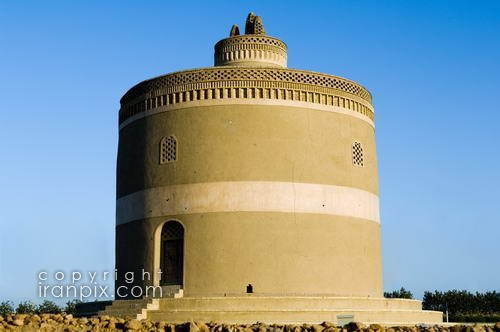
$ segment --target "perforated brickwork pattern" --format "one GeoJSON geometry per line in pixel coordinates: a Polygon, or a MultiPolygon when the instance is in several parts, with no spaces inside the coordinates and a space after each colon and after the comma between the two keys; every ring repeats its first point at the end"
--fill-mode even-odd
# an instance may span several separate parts
{"type": "Polygon", "coordinates": [[[371,103],[371,96],[369,92],[359,85],[343,78],[305,71],[275,68],[225,68],[217,67],[200,70],[180,72],[163,76],[140,83],[129,90],[123,97],[121,101],[122,105],[139,96],[148,92],[178,85],[191,84],[206,82],[235,80],[242,81],[266,81],[281,82],[300,83],[333,88],[347,92],[362,98],[371,103]]]}
{"type": "Polygon", "coordinates": [[[162,139],[160,145],[160,164],[163,164],[171,162],[176,161],[177,157],[177,143],[176,139],[172,136],[170,136],[162,139]]]}
{"type": "Polygon", "coordinates": [[[129,118],[140,113],[159,107],[200,100],[213,99],[240,98],[255,98],[297,101],[342,107],[362,114],[373,120],[374,116],[371,106],[371,96],[367,90],[355,83],[345,79],[311,72],[276,68],[253,68],[217,67],[170,74],[143,82],[130,89],[121,100],[122,105],[119,117],[120,125],[129,118]]]}
{"type": "Polygon", "coordinates": [[[280,48],[286,51],[287,48],[285,43],[278,39],[267,36],[260,35],[243,35],[224,39],[218,42],[215,46],[216,49],[221,46],[231,45],[246,44],[252,43],[253,44],[266,44],[275,46],[280,48]]]}
{"type": "Polygon", "coordinates": [[[353,164],[357,166],[364,166],[364,160],[363,149],[361,143],[357,142],[354,142],[352,146],[353,164]]]}

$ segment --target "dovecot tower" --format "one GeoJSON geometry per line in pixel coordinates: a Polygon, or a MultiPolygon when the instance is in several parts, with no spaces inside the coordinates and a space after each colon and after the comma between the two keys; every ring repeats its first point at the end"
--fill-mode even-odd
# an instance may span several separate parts
{"type": "MultiPolygon", "coordinates": [[[[442,320],[440,313],[421,311],[419,301],[383,299],[377,165],[372,97],[364,87],[348,79],[315,72],[287,68],[287,45],[280,40],[266,35],[261,18],[250,13],[242,35],[235,24],[228,37],[215,44],[214,67],[176,72],[144,81],[131,88],[121,99],[117,174],[116,266],[119,272],[135,271],[137,279],[142,269],[151,272],[151,280],[136,280],[136,284],[161,286],[172,298],[134,300],[152,303],[147,317],[174,321],[197,320],[253,321],[324,321],[433,322],[442,320]]],[[[106,312],[115,313],[125,310],[122,301],[116,301],[106,312]]],[[[116,287],[127,284],[120,278],[116,287]]]]}

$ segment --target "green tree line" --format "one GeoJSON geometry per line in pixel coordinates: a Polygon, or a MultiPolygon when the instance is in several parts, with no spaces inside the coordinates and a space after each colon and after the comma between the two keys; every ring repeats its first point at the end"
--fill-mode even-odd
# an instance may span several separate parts
{"type": "Polygon", "coordinates": [[[450,321],[463,322],[493,322],[500,321],[500,292],[492,291],[482,293],[480,292],[472,293],[465,290],[451,290],[444,292],[437,291],[431,292],[428,291],[424,293],[423,304],[423,309],[440,311],[444,312],[448,311],[450,321]]]}
{"type": "Polygon", "coordinates": [[[14,308],[14,304],[10,301],[6,301],[0,302],[0,315],[3,316],[14,313],[23,314],[55,314],[63,312],[70,314],[74,314],[76,311],[76,304],[81,302],[77,300],[68,301],[64,308],[59,307],[55,302],[46,300],[38,305],[35,304],[30,301],[26,301],[20,302],[16,308],[14,308]]]}
{"type": "MultiPolygon", "coordinates": [[[[479,292],[474,293],[464,290],[459,290],[437,291],[432,292],[425,291],[422,304],[424,310],[431,310],[440,311],[444,313],[448,312],[450,322],[496,322],[500,321],[500,293],[495,291],[488,291],[483,293],[479,292]]],[[[413,294],[409,291],[402,287],[401,289],[390,292],[385,292],[383,297],[390,298],[398,298],[413,299],[413,294]]]]}

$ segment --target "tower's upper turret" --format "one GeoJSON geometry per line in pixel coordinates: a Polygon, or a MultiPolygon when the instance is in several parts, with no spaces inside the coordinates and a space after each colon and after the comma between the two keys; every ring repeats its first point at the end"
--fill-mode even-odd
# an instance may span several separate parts
{"type": "Polygon", "coordinates": [[[230,37],[219,41],[215,46],[214,63],[215,66],[244,66],[267,67],[287,67],[287,47],[285,43],[278,39],[266,35],[262,20],[260,16],[256,16],[250,12],[245,23],[245,35],[239,35],[239,29],[237,25],[233,25],[230,32],[230,37]]]}

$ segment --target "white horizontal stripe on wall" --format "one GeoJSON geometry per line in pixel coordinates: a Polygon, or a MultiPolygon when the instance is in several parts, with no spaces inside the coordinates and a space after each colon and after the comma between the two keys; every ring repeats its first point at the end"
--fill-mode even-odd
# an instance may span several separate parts
{"type": "Polygon", "coordinates": [[[377,195],[360,189],[343,186],[305,183],[254,181],[236,181],[234,182],[219,182],[184,184],[152,188],[127,195],[117,200],[116,215],[118,225],[141,219],[182,214],[217,212],[235,212],[239,211],[254,212],[269,212],[308,213],[347,216],[380,222],[379,211],[379,199],[377,195]]]}

